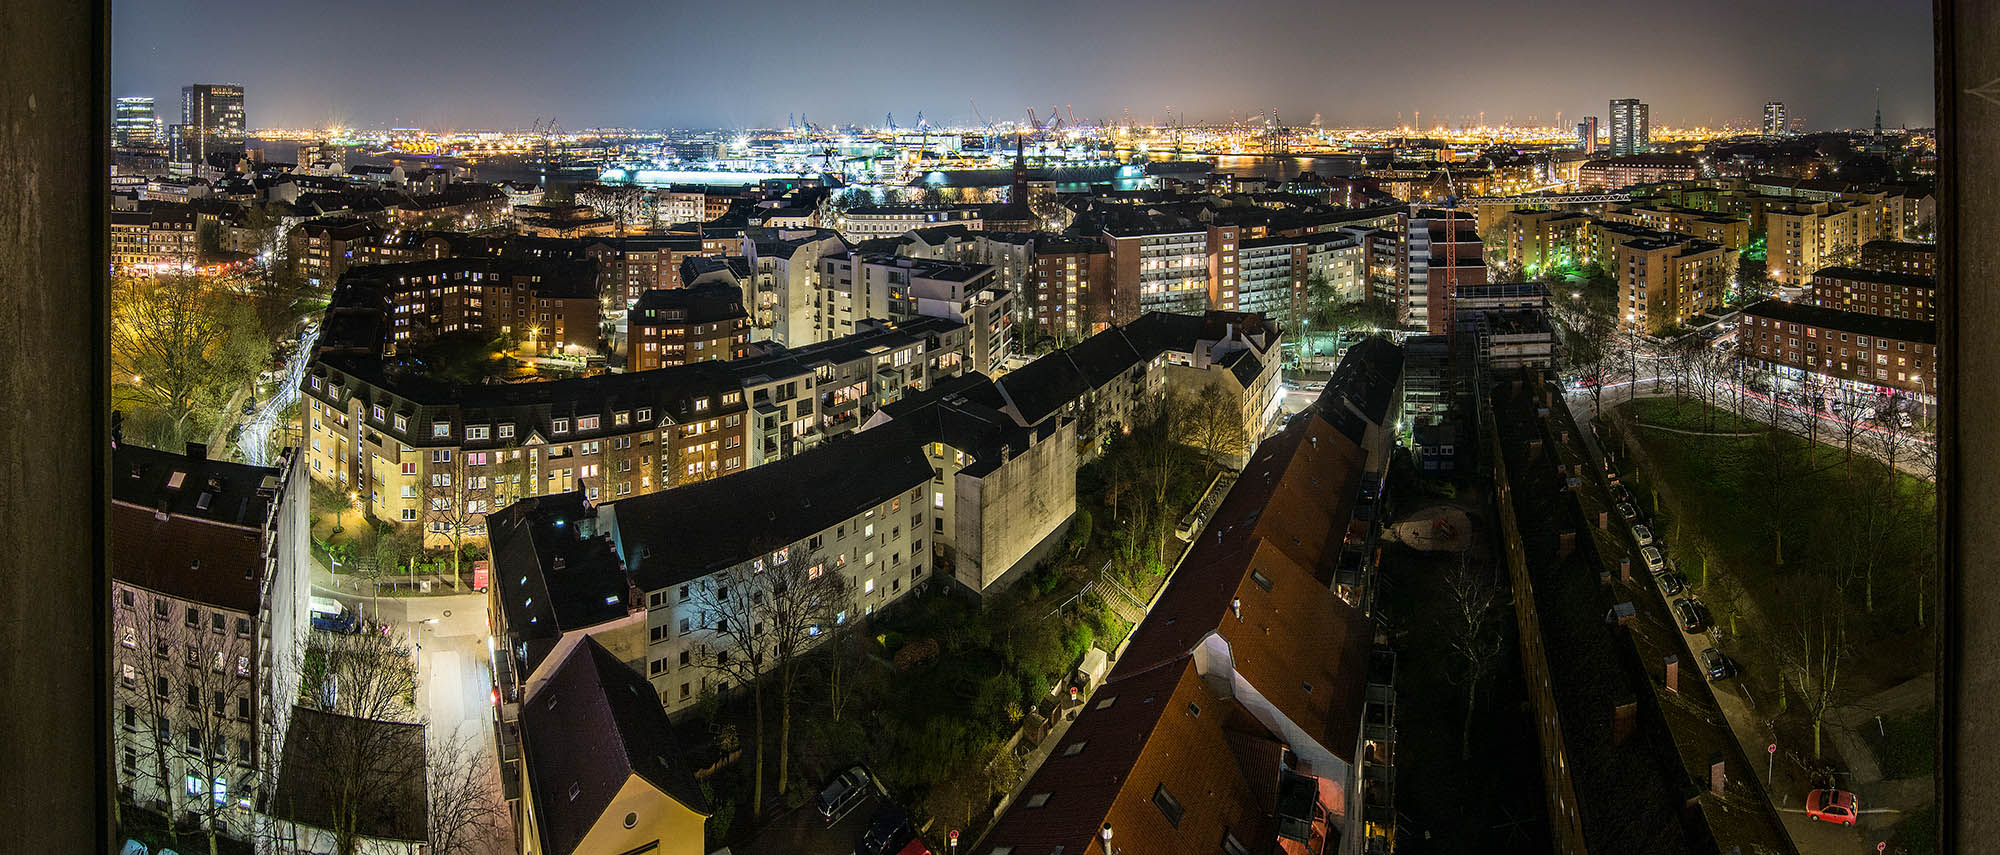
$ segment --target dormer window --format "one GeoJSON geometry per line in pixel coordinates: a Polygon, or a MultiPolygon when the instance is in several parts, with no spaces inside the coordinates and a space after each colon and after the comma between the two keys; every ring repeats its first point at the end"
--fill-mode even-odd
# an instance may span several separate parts
{"type": "Polygon", "coordinates": [[[558,418],[552,420],[551,428],[553,433],[562,434],[568,433],[570,429],[570,420],[566,418],[558,418]]]}

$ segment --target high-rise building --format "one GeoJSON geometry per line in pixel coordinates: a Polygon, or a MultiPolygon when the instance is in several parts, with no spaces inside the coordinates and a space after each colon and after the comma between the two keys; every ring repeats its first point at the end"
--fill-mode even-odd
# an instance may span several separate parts
{"type": "Polygon", "coordinates": [[[1629,98],[1610,101],[1610,153],[1616,157],[1648,151],[1650,142],[1649,127],[1649,105],[1642,103],[1637,99],[1629,98]]]}
{"type": "Polygon", "coordinates": [[[247,134],[247,123],[244,110],[244,91],[241,86],[216,84],[193,84],[183,88],[183,121],[175,140],[175,159],[183,162],[204,163],[211,153],[244,151],[247,134]]]}
{"type": "Polygon", "coordinates": [[[1788,132],[1787,115],[1785,105],[1778,101],[1771,101],[1764,104],[1763,135],[1769,137],[1783,136],[1788,132]]]}
{"type": "Polygon", "coordinates": [[[1578,150],[1587,154],[1598,152],[1598,144],[1599,118],[1594,116],[1586,116],[1576,127],[1578,142],[1578,150]]]}
{"type": "Polygon", "coordinates": [[[158,142],[155,99],[151,97],[121,97],[116,100],[113,127],[113,147],[123,148],[151,146],[158,142]]]}

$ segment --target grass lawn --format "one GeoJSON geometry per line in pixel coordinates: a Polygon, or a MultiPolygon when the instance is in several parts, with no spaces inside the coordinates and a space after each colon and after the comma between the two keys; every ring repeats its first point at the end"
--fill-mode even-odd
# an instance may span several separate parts
{"type": "Polygon", "coordinates": [[[1927,709],[1882,717],[1879,727],[1872,721],[1861,725],[1860,732],[1875,753],[1885,779],[1928,777],[1933,774],[1937,734],[1934,710],[1927,709]]]}
{"type": "MultiPolygon", "coordinates": [[[[1625,469],[1634,498],[1673,558],[1711,607],[1718,622],[1748,642],[1772,643],[1773,627],[1736,621],[1740,615],[1754,616],[1767,624],[1790,610],[1800,586],[1828,586],[1838,568],[1855,566],[1855,532],[1866,523],[1863,512],[1884,505],[1852,500],[1861,495],[1887,495],[1882,485],[1888,469],[1877,460],[1823,443],[1809,454],[1805,439],[1787,434],[1770,434],[1725,412],[1714,413],[1712,424],[1698,402],[1649,397],[1622,406],[1618,415],[1641,425],[1665,425],[1686,430],[1759,431],[1757,436],[1700,436],[1634,427],[1651,470],[1625,469]],[[1771,463],[1781,454],[1786,464],[1771,463]]],[[[1855,698],[1915,676],[1929,667],[1935,578],[1918,567],[1934,567],[1935,487],[1919,479],[1896,475],[1898,517],[1876,526],[1884,532],[1874,547],[1880,558],[1872,574],[1847,584],[1849,664],[1841,670],[1842,695],[1855,698]]]]}

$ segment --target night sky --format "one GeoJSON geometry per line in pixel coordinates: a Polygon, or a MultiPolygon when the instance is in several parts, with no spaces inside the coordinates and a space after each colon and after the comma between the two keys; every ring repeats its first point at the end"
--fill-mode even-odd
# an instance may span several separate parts
{"type": "Polygon", "coordinates": [[[965,4],[942,0],[683,2],[626,0],[277,3],[240,0],[115,0],[113,39],[113,95],[154,95],[167,122],[179,121],[179,87],[190,82],[242,83],[251,127],[347,125],[360,128],[510,129],[553,116],[565,127],[773,127],[800,111],[817,123],[881,123],[887,111],[908,127],[921,109],[935,123],[972,122],[971,97],[988,120],[1022,117],[1026,106],[1065,105],[1084,117],[1160,121],[1168,110],[1215,122],[1277,108],[1286,124],[1303,124],[1319,112],[1328,126],[1393,126],[1421,110],[1425,126],[1485,114],[1488,124],[1606,116],[1609,98],[1636,97],[1650,103],[1655,126],[1756,122],[1766,99],[1781,100],[1812,129],[1869,125],[1878,86],[1885,125],[1927,126],[1933,122],[1931,4],[1926,0],[1528,0],[1426,0],[1420,3],[1341,0],[1143,0],[1026,0],[965,4]]]}

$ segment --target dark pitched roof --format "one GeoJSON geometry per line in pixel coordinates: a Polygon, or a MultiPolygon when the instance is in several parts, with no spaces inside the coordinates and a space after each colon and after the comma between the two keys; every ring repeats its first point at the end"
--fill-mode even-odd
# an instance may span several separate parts
{"type": "Polygon", "coordinates": [[[521,500],[487,516],[496,586],[510,639],[525,649],[516,651],[523,659],[524,673],[531,673],[564,634],[627,617],[631,590],[622,566],[608,537],[600,536],[594,510],[580,491],[521,500]]]}
{"type": "Polygon", "coordinates": [[[178,598],[254,614],[258,610],[264,558],[264,526],[279,489],[279,470],[174,454],[131,445],[119,445],[113,452],[113,505],[110,522],[112,573],[122,582],[178,598]]]}
{"type": "Polygon", "coordinates": [[[586,637],[573,649],[543,687],[522,705],[519,723],[534,808],[539,819],[542,852],[565,855],[574,851],[631,775],[637,775],[689,809],[706,816],[710,807],[673,737],[667,715],[644,676],[621,662],[593,638],[586,637]]]}
{"type": "Polygon", "coordinates": [[[1745,315],[1764,317],[1779,321],[1832,329],[1869,336],[1920,343],[1936,343],[1936,324],[1923,321],[1885,317],[1770,299],[1748,306],[1742,310],[1745,315]]]}
{"type": "Polygon", "coordinates": [[[803,539],[930,481],[933,471],[914,439],[899,431],[866,431],[834,439],[811,451],[716,479],[608,504],[620,552],[641,590],[658,590],[723,569],[803,539]]]}
{"type": "Polygon", "coordinates": [[[661,321],[670,324],[701,324],[749,317],[742,304],[742,290],[737,286],[722,282],[711,282],[678,289],[653,289],[643,292],[630,313],[631,322],[644,324],[653,322],[654,318],[649,312],[679,311],[685,314],[676,319],[661,321]]]}
{"type": "Polygon", "coordinates": [[[269,814],[315,828],[332,829],[339,804],[332,788],[357,776],[366,782],[353,806],[357,832],[368,837],[390,840],[428,842],[425,725],[356,718],[295,705],[286,736],[277,786],[264,803],[269,814]]]}
{"type": "Polygon", "coordinates": [[[1402,379],[1403,350],[1386,339],[1370,337],[1350,347],[1314,405],[1317,416],[1332,425],[1351,441],[1360,442],[1368,423],[1380,425],[1386,423],[1393,394],[1402,379]]]}

